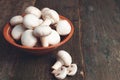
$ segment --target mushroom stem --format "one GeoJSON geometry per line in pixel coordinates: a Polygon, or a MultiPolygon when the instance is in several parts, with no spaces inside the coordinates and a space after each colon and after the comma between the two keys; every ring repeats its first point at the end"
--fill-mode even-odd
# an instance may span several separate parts
{"type": "Polygon", "coordinates": [[[52,69],[56,69],[55,70],[59,69],[62,65],[62,64],[60,60],[56,60],[58,61],[52,66],[52,69]]]}
{"type": "Polygon", "coordinates": [[[40,41],[41,41],[43,47],[48,47],[49,45],[48,41],[46,41],[44,37],[40,37],[40,41]]]}
{"type": "Polygon", "coordinates": [[[50,19],[45,19],[41,25],[50,25],[52,22],[50,19]]]}

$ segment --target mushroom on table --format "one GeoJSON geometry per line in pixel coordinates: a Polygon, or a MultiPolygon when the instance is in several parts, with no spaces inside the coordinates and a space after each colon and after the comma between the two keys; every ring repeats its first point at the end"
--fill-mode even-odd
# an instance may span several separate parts
{"type": "Polygon", "coordinates": [[[53,75],[54,73],[54,76],[58,79],[64,79],[67,75],[67,68],[63,66],[61,67],[57,70],[53,70],[52,73],[53,75]]]}
{"type": "Polygon", "coordinates": [[[74,76],[76,74],[77,70],[77,65],[75,64],[71,64],[67,69],[68,72],[67,75],[72,76],[74,76]]]}
{"type": "Polygon", "coordinates": [[[59,50],[57,54],[57,62],[52,66],[52,70],[53,69],[57,70],[58,69],[63,65],[68,66],[72,63],[72,59],[69,53],[64,50],[59,50]]]}

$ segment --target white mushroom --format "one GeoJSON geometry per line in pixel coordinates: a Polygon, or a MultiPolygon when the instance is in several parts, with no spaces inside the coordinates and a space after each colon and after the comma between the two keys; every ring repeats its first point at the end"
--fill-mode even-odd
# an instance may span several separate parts
{"type": "Polygon", "coordinates": [[[20,15],[19,15],[12,17],[10,20],[10,24],[13,26],[19,24],[21,24],[23,21],[23,17],[20,15]]]}
{"type": "Polygon", "coordinates": [[[33,6],[30,6],[26,8],[25,11],[26,14],[33,14],[39,18],[41,17],[41,11],[37,8],[33,6]]]}
{"type": "Polygon", "coordinates": [[[44,20],[40,19],[34,15],[32,14],[26,14],[23,19],[23,23],[26,28],[31,29],[32,29],[40,25],[43,21],[44,20]]]}
{"type": "Polygon", "coordinates": [[[56,26],[56,30],[60,35],[65,36],[63,35],[68,35],[69,34],[71,30],[71,26],[68,22],[67,20],[61,20],[54,26],[56,26]]]}
{"type": "Polygon", "coordinates": [[[41,12],[43,14],[47,11],[51,9],[47,7],[46,7],[42,9],[41,12]]]}
{"type": "Polygon", "coordinates": [[[47,25],[42,25],[37,27],[36,27],[33,32],[36,37],[39,37],[48,36],[52,31],[51,27],[47,25]]]}
{"type": "Polygon", "coordinates": [[[42,13],[42,17],[44,21],[41,25],[48,25],[57,23],[59,20],[59,15],[55,10],[49,9],[51,10],[47,9],[43,11],[45,13],[42,13]]]}
{"type": "Polygon", "coordinates": [[[72,59],[69,53],[63,50],[59,50],[57,54],[57,58],[58,57],[56,62],[52,67],[52,69],[56,69],[55,70],[59,69],[62,65],[67,66],[68,66],[72,63],[72,59]]]}
{"type": "Polygon", "coordinates": [[[42,46],[44,47],[48,47],[50,45],[54,45],[59,43],[60,41],[60,35],[54,30],[52,30],[51,34],[47,36],[44,36],[40,38],[41,40],[42,46]]]}
{"type": "Polygon", "coordinates": [[[11,33],[12,37],[16,40],[19,40],[21,37],[22,33],[26,30],[24,26],[23,28],[23,25],[19,24],[20,25],[16,25],[12,30],[11,33]]]}
{"type": "Polygon", "coordinates": [[[37,38],[33,36],[33,30],[27,30],[22,34],[21,39],[22,46],[23,45],[28,47],[32,47],[36,45],[35,44],[37,43],[37,38]]]}
{"type": "Polygon", "coordinates": [[[53,72],[51,73],[55,75],[54,76],[58,79],[64,79],[67,75],[67,68],[63,66],[58,69],[56,70],[51,71],[53,72]]]}
{"type": "Polygon", "coordinates": [[[68,72],[67,75],[72,76],[74,76],[76,74],[77,70],[77,65],[75,64],[71,64],[67,69],[68,72]]]}

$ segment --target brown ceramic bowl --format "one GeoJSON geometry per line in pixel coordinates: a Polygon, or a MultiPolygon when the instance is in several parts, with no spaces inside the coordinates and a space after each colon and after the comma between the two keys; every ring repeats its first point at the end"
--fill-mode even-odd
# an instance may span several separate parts
{"type": "Polygon", "coordinates": [[[71,21],[64,17],[65,16],[60,16],[60,18],[68,21],[71,26],[71,30],[70,34],[64,37],[61,42],[55,45],[47,47],[36,47],[30,48],[16,43],[14,39],[12,38],[10,33],[11,31],[11,27],[9,23],[6,24],[3,30],[3,33],[4,37],[6,40],[8,42],[12,45],[22,50],[24,50],[30,52],[30,54],[38,55],[48,53],[51,51],[55,50],[56,48],[61,46],[67,42],[68,42],[68,41],[72,36],[74,32],[74,27],[71,21]]]}

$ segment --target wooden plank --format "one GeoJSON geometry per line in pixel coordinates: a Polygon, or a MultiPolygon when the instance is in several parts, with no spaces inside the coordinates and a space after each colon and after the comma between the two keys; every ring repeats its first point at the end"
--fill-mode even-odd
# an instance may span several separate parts
{"type": "Polygon", "coordinates": [[[80,9],[81,16],[82,22],[82,35],[83,33],[82,40],[82,48],[86,65],[86,80],[120,80],[120,34],[119,36],[120,32],[120,1],[118,0],[81,0],[80,3],[81,4],[80,9]]]}
{"type": "Polygon", "coordinates": [[[18,59],[17,54],[17,53],[21,53],[19,52],[21,51],[17,50],[8,44],[4,39],[2,34],[2,30],[4,26],[9,20],[11,17],[22,13],[22,12],[25,8],[26,7],[30,5],[33,5],[35,1],[36,0],[30,0],[32,1],[26,0],[0,0],[0,6],[1,4],[0,11],[0,15],[1,13],[0,20],[0,80],[7,80],[11,79],[14,75],[14,68],[15,68],[17,64],[16,63],[18,59]]]}
{"type": "MultiPolygon", "coordinates": [[[[53,52],[54,53],[56,53],[59,49],[63,49],[67,51],[71,54],[73,59],[73,63],[76,63],[78,66],[78,71],[76,75],[72,77],[68,77],[64,80],[83,80],[83,78],[81,74],[79,73],[84,70],[83,69],[82,62],[83,60],[80,49],[80,39],[81,35],[79,34],[80,32],[80,25],[79,20],[80,22],[79,15],[79,0],[68,0],[62,1],[56,0],[52,0],[52,3],[51,0],[37,0],[35,6],[39,8],[40,9],[45,8],[43,7],[48,7],[54,9],[60,14],[66,17],[72,21],[74,26],[75,26],[75,31],[74,35],[70,41],[63,46],[53,52]]],[[[20,56],[17,67],[16,67],[15,71],[15,75],[13,79],[16,80],[56,80],[52,74],[51,73],[52,70],[51,67],[55,62],[56,61],[55,56],[56,55],[50,54],[48,55],[40,56],[36,56],[24,55],[20,56]]]]}

